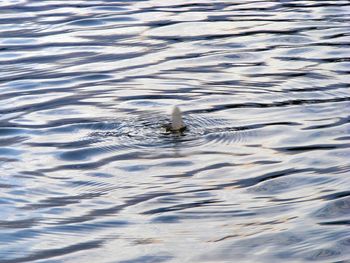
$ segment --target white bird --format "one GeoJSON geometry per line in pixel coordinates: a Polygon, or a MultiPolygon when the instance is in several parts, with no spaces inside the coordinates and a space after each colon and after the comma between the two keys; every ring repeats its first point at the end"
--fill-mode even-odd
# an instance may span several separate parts
{"type": "Polygon", "coordinates": [[[181,132],[185,130],[186,128],[186,127],[183,121],[182,114],[180,110],[177,106],[174,106],[173,111],[172,109],[171,120],[170,130],[174,132],[181,132]]]}

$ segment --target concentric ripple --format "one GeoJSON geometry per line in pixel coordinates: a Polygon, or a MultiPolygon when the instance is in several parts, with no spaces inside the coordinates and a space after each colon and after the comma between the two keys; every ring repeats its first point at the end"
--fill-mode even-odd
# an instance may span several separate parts
{"type": "Polygon", "coordinates": [[[184,121],[186,125],[186,130],[181,133],[173,133],[166,130],[166,126],[170,124],[170,119],[164,113],[156,112],[147,112],[145,113],[137,113],[138,117],[118,120],[109,120],[99,123],[95,123],[85,126],[85,130],[81,132],[81,144],[87,144],[94,147],[100,151],[115,151],[129,148],[133,149],[152,148],[169,148],[174,147],[174,143],[181,144],[182,148],[193,147],[215,143],[219,143],[228,144],[245,142],[248,136],[254,135],[248,126],[246,130],[241,127],[234,127],[228,120],[211,118],[204,115],[197,114],[187,115],[184,113],[184,121]]]}

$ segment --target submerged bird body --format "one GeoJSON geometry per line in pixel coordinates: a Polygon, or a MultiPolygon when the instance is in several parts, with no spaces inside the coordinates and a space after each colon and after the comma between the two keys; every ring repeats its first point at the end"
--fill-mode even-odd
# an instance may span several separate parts
{"type": "Polygon", "coordinates": [[[177,106],[175,106],[172,111],[171,118],[171,122],[169,126],[167,128],[168,131],[175,132],[183,132],[186,128],[186,127],[183,121],[182,114],[180,110],[177,106]]]}

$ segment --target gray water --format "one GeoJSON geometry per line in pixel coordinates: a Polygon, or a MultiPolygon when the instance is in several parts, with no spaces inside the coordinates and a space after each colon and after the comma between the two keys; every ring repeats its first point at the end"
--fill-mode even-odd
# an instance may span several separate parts
{"type": "Polygon", "coordinates": [[[202,0],[150,1],[117,0],[65,1],[2,0],[0,7],[0,262],[133,262],[350,262],[350,126],[349,122],[350,86],[350,1],[299,1],[295,0],[267,1],[206,1],[202,0]],[[187,129],[183,134],[171,134],[164,129],[173,105],[178,105],[183,111],[187,129]]]}

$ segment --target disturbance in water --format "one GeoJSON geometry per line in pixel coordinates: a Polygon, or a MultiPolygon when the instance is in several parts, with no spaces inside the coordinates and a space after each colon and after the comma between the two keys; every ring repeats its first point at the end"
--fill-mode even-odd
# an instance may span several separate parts
{"type": "Polygon", "coordinates": [[[94,123],[87,127],[90,131],[84,137],[83,133],[81,140],[86,141],[95,141],[97,146],[112,151],[126,147],[133,148],[154,148],[159,147],[163,148],[174,147],[173,143],[183,143],[181,147],[190,147],[215,143],[227,144],[238,143],[242,143],[248,139],[247,136],[254,136],[255,132],[248,127],[236,127],[227,120],[209,117],[203,114],[191,114],[187,115],[186,112],[183,113],[175,109],[175,117],[173,113],[169,117],[161,112],[148,112],[138,113],[138,117],[134,118],[119,120],[109,120],[102,123],[94,123]]]}

